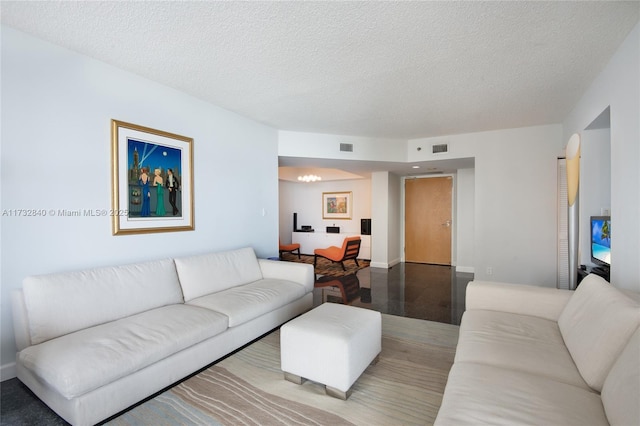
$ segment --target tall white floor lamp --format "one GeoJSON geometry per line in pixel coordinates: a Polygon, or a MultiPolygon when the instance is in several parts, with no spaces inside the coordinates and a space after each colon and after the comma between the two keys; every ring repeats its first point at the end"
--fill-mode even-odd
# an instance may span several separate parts
{"type": "Polygon", "coordinates": [[[566,147],[567,194],[568,194],[568,237],[569,262],[569,289],[574,290],[577,286],[579,255],[579,187],[580,165],[580,135],[576,133],[571,136],[566,147]]]}

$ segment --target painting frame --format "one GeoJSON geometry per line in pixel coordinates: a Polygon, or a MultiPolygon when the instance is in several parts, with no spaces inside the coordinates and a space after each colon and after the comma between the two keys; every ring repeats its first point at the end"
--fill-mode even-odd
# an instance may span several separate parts
{"type": "Polygon", "coordinates": [[[166,232],[191,231],[195,229],[194,206],[193,138],[175,134],[118,120],[111,119],[111,148],[112,210],[106,213],[112,217],[112,235],[124,235],[166,232]],[[151,210],[155,200],[155,211],[151,210]]]}
{"type": "Polygon", "coordinates": [[[352,199],[352,192],[348,191],[343,191],[339,192],[322,192],[322,218],[330,220],[332,219],[341,220],[350,220],[352,217],[353,204],[352,199]]]}

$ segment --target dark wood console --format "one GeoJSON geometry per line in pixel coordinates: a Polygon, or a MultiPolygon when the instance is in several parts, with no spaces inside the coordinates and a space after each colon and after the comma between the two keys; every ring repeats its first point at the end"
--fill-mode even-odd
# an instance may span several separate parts
{"type": "Polygon", "coordinates": [[[586,266],[585,270],[581,267],[578,268],[577,285],[579,285],[582,280],[589,274],[593,273],[603,278],[608,282],[610,281],[610,276],[609,271],[610,270],[598,267],[586,266]]]}

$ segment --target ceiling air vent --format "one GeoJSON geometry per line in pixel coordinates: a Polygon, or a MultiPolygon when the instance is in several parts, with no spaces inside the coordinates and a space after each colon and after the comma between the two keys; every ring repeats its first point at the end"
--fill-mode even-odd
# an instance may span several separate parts
{"type": "Polygon", "coordinates": [[[432,145],[432,152],[433,154],[440,153],[444,153],[448,152],[448,144],[434,144],[436,145],[432,145]]]}
{"type": "Polygon", "coordinates": [[[345,143],[340,143],[340,151],[343,152],[353,152],[353,144],[345,143]]]}

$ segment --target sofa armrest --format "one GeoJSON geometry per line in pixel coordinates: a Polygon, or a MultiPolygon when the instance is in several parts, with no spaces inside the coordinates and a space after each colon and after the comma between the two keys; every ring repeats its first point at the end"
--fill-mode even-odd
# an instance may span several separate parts
{"type": "Polygon", "coordinates": [[[313,291],[315,278],[313,265],[300,263],[262,259],[258,259],[261,270],[264,278],[277,279],[281,279],[296,282],[304,286],[307,292],[313,291]]]}
{"type": "Polygon", "coordinates": [[[31,345],[28,317],[23,291],[22,289],[16,289],[11,291],[12,314],[15,340],[18,351],[20,351],[31,345]]]}
{"type": "Polygon", "coordinates": [[[497,311],[534,316],[557,321],[569,299],[573,295],[573,291],[552,288],[515,284],[479,281],[473,281],[468,284],[466,291],[466,310],[479,309],[497,311]]]}

